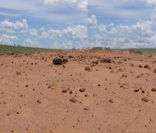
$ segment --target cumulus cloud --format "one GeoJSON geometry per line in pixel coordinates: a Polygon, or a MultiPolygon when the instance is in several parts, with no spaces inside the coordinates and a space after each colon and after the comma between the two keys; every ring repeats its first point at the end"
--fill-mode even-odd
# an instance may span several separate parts
{"type": "MultiPolygon", "coordinates": [[[[0,22],[0,34],[2,34],[0,37],[1,41],[10,40],[13,42],[17,42],[24,45],[29,44],[31,47],[31,44],[37,44],[37,42],[44,44],[43,47],[64,47],[68,48],[77,47],[102,46],[119,47],[156,47],[156,23],[155,25],[156,17],[155,13],[156,11],[156,0],[44,0],[34,1],[28,0],[22,5],[23,1],[21,0],[13,0],[17,8],[18,8],[17,4],[23,6],[26,5],[24,9],[28,10],[29,4],[33,7],[27,17],[32,20],[28,23],[26,19],[20,20],[15,19],[17,18],[9,19],[0,22]],[[36,16],[41,16],[41,18],[36,19],[36,16]],[[68,9],[67,7],[73,7],[68,9]],[[33,8],[37,10],[32,10],[33,8]]],[[[0,0],[0,5],[6,4],[8,0],[0,0]]],[[[6,7],[13,5],[11,4],[6,7]]]]}
{"type": "Polygon", "coordinates": [[[92,14],[90,18],[88,18],[88,24],[91,26],[96,26],[97,24],[97,20],[96,16],[92,14]]]}
{"type": "Polygon", "coordinates": [[[77,7],[82,11],[87,11],[88,9],[88,1],[86,0],[82,1],[81,1],[77,3],[77,7]]]}
{"type": "Polygon", "coordinates": [[[9,44],[13,44],[14,40],[18,38],[15,36],[3,34],[4,35],[0,35],[0,43],[4,44],[3,43],[9,44]]]}
{"type": "Polygon", "coordinates": [[[34,28],[30,29],[29,30],[29,34],[32,36],[38,36],[38,30],[34,28]]]}
{"type": "Polygon", "coordinates": [[[8,20],[3,20],[5,21],[0,22],[0,29],[7,32],[13,32],[17,30],[22,31],[20,32],[24,32],[28,30],[28,26],[27,21],[28,20],[24,19],[21,21],[12,22],[8,20]]]}
{"type": "Polygon", "coordinates": [[[1,35],[0,38],[1,39],[6,39],[13,40],[18,38],[16,36],[12,36],[4,34],[5,35],[1,35]]]}
{"type": "Polygon", "coordinates": [[[71,26],[71,27],[69,26],[63,29],[57,30],[59,29],[53,29],[45,30],[40,33],[42,35],[40,36],[44,38],[55,39],[60,39],[66,37],[74,39],[79,38],[77,39],[82,39],[87,37],[87,27],[82,25],[78,25],[76,26],[71,26]]]}
{"type": "MultiPolygon", "coordinates": [[[[34,44],[38,44],[38,42],[36,41],[50,42],[52,43],[52,47],[59,48],[71,48],[75,47],[79,48],[86,47],[98,46],[107,47],[105,46],[114,47],[119,47],[123,48],[128,47],[155,47],[156,45],[155,41],[156,39],[156,31],[153,30],[153,26],[155,18],[153,15],[153,19],[146,21],[140,21],[134,24],[130,25],[118,24],[120,25],[111,24],[105,25],[107,24],[97,24],[97,19],[95,15],[90,15],[92,16],[88,18],[88,25],[80,25],[68,26],[61,29],[50,27],[34,28],[27,26],[26,30],[29,27],[28,32],[26,33],[19,30],[15,30],[15,29],[22,29],[23,31],[23,26],[20,22],[25,22],[23,21],[15,21],[17,22],[5,21],[1,22],[5,28],[6,30],[14,29],[16,33],[12,33],[13,35],[9,35],[5,34],[0,36],[0,42],[12,43],[17,41],[24,45],[25,46],[37,46],[34,44]],[[14,36],[20,34],[18,37],[14,36]]],[[[48,46],[51,47],[51,45],[48,46]]]]}
{"type": "Polygon", "coordinates": [[[89,39],[91,43],[96,44],[100,46],[118,47],[124,48],[125,47],[156,47],[156,43],[154,43],[155,38],[156,36],[156,32],[153,30],[151,21],[140,21],[135,24],[129,25],[120,25],[122,24],[117,25],[111,24],[107,25],[101,24],[96,26],[96,27],[88,29],[90,34],[89,39]]]}

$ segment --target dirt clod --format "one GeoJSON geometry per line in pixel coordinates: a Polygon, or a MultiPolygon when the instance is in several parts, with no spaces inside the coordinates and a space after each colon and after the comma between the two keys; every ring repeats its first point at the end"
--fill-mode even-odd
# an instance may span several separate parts
{"type": "Polygon", "coordinates": [[[151,91],[156,92],[156,88],[152,88],[151,91]]]}
{"type": "Polygon", "coordinates": [[[67,93],[68,91],[69,90],[66,89],[62,90],[62,93],[67,93]]]}
{"type": "Polygon", "coordinates": [[[59,57],[55,57],[53,60],[53,64],[56,65],[62,65],[63,63],[63,59],[59,57]]]}
{"type": "Polygon", "coordinates": [[[73,97],[68,100],[73,103],[75,103],[79,101],[75,98],[73,97]]]}
{"type": "Polygon", "coordinates": [[[39,104],[41,104],[41,101],[39,100],[35,101],[39,104]]]}
{"type": "Polygon", "coordinates": [[[80,92],[85,92],[86,89],[84,88],[79,89],[80,92]]]}
{"type": "Polygon", "coordinates": [[[25,85],[26,88],[30,86],[29,85],[25,85]]]}
{"type": "Polygon", "coordinates": [[[150,69],[149,65],[145,64],[147,65],[144,65],[144,68],[149,69],[150,69]]]}
{"type": "Polygon", "coordinates": [[[91,68],[88,66],[86,66],[85,69],[85,71],[91,71],[91,68]]]}
{"type": "Polygon", "coordinates": [[[102,63],[111,63],[112,61],[112,59],[110,58],[103,58],[99,59],[99,62],[102,63]]]}
{"type": "Polygon", "coordinates": [[[149,98],[147,97],[143,97],[141,100],[144,102],[149,102],[149,98]]]}

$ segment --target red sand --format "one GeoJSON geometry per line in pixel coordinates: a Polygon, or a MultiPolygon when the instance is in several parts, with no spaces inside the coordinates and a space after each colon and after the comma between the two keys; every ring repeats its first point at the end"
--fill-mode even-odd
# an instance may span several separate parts
{"type": "Polygon", "coordinates": [[[1,55],[0,58],[0,133],[156,133],[156,56],[137,55],[121,52],[93,52],[85,51],[72,51],[56,52],[44,54],[22,55],[1,55]],[[57,55],[72,56],[75,58],[70,58],[68,63],[60,66],[56,66],[52,64],[52,59],[57,55]],[[99,57],[110,57],[114,61],[111,63],[105,63],[93,64],[92,61],[96,61],[99,57]],[[90,70],[84,68],[89,65],[90,70]]]}

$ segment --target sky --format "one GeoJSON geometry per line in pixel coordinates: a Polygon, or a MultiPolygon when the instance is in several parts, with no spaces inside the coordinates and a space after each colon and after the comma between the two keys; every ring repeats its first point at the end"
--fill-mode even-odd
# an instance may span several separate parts
{"type": "Polygon", "coordinates": [[[147,47],[152,48],[156,48],[156,0],[0,0],[0,44],[4,44],[26,46],[36,47],[51,48],[75,48],[98,47],[125,48],[142,48],[147,47]]]}

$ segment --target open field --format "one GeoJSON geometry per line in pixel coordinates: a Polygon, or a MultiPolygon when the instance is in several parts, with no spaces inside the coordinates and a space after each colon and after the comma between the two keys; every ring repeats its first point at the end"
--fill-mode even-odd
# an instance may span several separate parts
{"type": "Polygon", "coordinates": [[[0,133],[155,133],[156,131],[156,57],[155,50],[152,49],[140,50],[144,53],[149,53],[151,56],[134,52],[115,50],[54,50],[26,48],[21,47],[16,48],[7,46],[0,46],[0,127],[0,133]],[[57,56],[67,60],[61,65],[54,65],[52,61],[57,56]]]}

